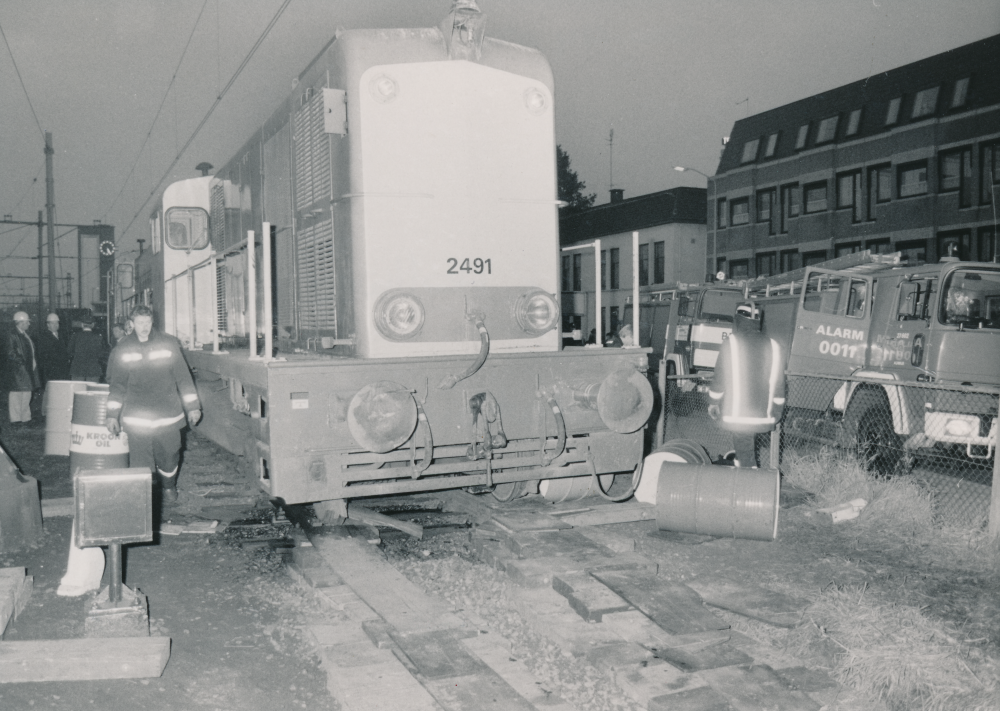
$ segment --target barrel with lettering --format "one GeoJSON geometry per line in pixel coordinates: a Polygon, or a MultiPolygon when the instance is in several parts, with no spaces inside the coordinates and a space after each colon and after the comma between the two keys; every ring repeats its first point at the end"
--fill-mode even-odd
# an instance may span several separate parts
{"type": "Polygon", "coordinates": [[[84,391],[75,393],[71,426],[70,469],[73,473],[80,470],[127,468],[129,463],[128,436],[123,432],[113,436],[106,428],[106,416],[108,391],[84,391]]]}
{"type": "Polygon", "coordinates": [[[59,380],[51,380],[47,382],[43,402],[43,408],[45,415],[45,455],[67,456],[70,454],[71,436],[71,425],[75,392],[85,390],[87,384],[79,381],[59,380]]]}

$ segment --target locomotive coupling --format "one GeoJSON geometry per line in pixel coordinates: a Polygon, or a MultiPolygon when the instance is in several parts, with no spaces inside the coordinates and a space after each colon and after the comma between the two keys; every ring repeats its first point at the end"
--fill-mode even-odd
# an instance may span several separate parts
{"type": "Polygon", "coordinates": [[[599,383],[593,383],[574,389],[573,396],[575,401],[590,409],[597,411],[605,425],[613,431],[625,434],[637,431],[646,423],[652,411],[653,403],[653,393],[651,385],[643,375],[635,370],[620,369],[613,372],[599,383]]]}

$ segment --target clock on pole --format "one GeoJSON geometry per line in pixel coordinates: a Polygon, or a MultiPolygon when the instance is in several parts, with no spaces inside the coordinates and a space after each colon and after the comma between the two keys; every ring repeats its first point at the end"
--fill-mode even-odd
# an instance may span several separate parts
{"type": "Polygon", "coordinates": [[[115,245],[113,241],[109,240],[103,240],[99,246],[100,254],[104,256],[112,256],[115,252],[115,245]]]}

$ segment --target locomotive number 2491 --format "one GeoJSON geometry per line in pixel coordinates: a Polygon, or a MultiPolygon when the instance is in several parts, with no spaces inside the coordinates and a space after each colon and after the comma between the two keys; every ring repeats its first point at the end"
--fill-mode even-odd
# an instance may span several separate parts
{"type": "Polygon", "coordinates": [[[456,258],[447,258],[448,265],[447,274],[452,274],[457,275],[461,272],[479,274],[491,274],[492,266],[491,259],[473,258],[464,258],[461,262],[456,258]]]}

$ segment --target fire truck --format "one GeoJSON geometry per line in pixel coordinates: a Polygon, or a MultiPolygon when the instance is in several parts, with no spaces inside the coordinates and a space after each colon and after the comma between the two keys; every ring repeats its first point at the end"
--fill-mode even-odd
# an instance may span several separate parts
{"type": "MultiPolygon", "coordinates": [[[[911,467],[916,458],[937,449],[957,450],[971,460],[990,460],[995,454],[997,439],[997,396],[988,392],[1000,386],[1000,263],[963,262],[947,257],[935,264],[907,265],[897,255],[875,255],[865,252],[786,274],[739,283],[688,287],[663,302],[667,306],[660,362],[660,375],[710,377],[718,342],[731,330],[732,313],[720,316],[707,307],[722,299],[756,301],[762,313],[764,332],[781,343],[787,358],[788,399],[783,429],[786,436],[853,449],[868,469],[888,475],[911,467]]],[[[654,315],[656,308],[640,308],[640,326],[644,312],[654,315]]],[[[642,332],[654,339],[650,325],[642,332]]]]}

